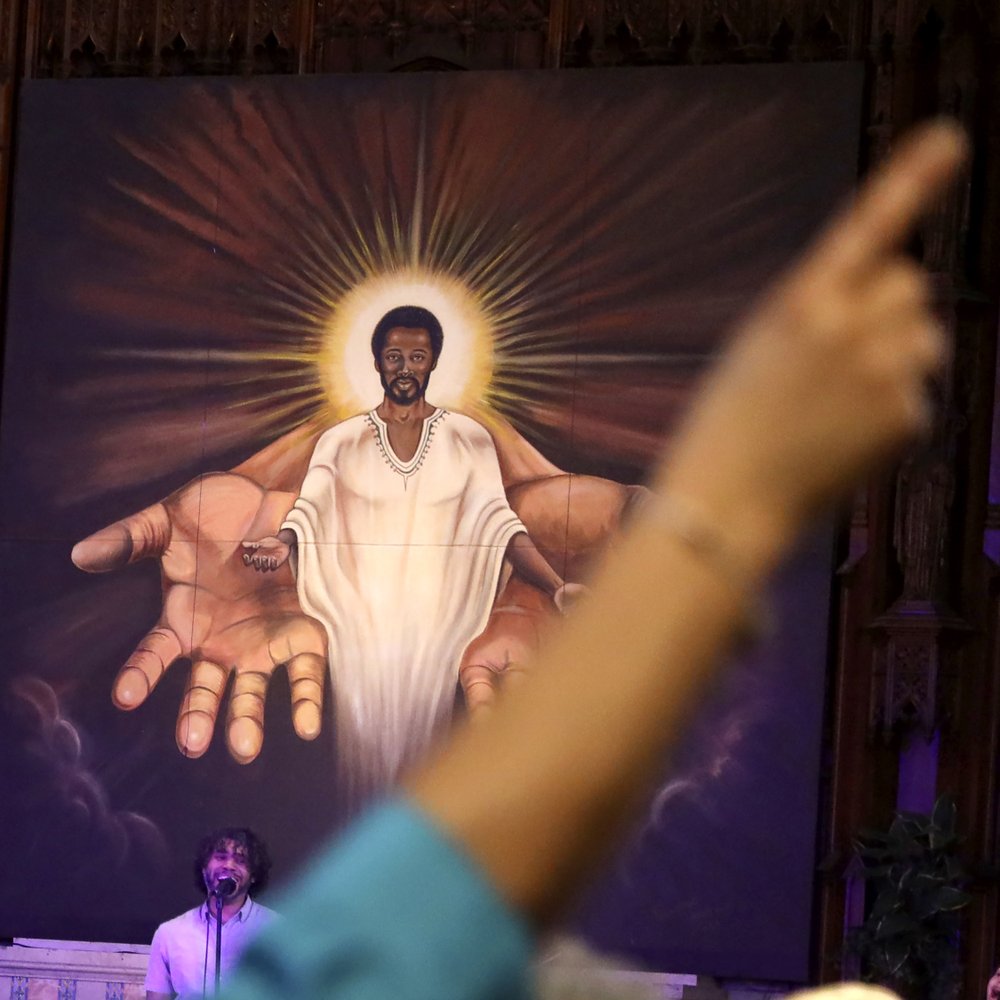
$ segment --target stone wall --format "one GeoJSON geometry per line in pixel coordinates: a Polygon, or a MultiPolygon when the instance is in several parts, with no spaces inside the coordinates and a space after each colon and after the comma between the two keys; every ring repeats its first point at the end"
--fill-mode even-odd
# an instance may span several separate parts
{"type": "Polygon", "coordinates": [[[15,939],[12,944],[0,946],[0,1000],[124,1000],[145,1000],[144,980],[149,946],[15,939]]]}

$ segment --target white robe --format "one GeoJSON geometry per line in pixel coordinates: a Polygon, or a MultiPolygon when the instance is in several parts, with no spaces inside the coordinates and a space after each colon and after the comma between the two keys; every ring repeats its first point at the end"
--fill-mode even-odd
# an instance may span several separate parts
{"type": "Polygon", "coordinates": [[[507,543],[525,528],[507,503],[494,446],[487,430],[466,416],[438,409],[426,420],[414,458],[404,464],[391,449],[386,425],[374,411],[348,419],[325,432],[316,445],[300,494],[282,527],[293,529],[297,538],[297,590],[303,610],[326,627],[341,775],[360,794],[390,783],[403,763],[423,753],[452,714],[460,659],[465,647],[485,626],[497,589],[507,543]]]}

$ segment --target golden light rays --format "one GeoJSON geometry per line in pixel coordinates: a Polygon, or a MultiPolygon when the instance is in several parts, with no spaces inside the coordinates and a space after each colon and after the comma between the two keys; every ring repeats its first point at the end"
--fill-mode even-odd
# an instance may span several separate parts
{"type": "MultiPolygon", "coordinates": [[[[118,142],[123,156],[109,182],[121,201],[105,219],[122,264],[85,292],[86,305],[130,325],[113,349],[120,360],[158,357],[166,394],[172,360],[187,367],[201,350],[209,411],[244,422],[247,446],[258,446],[310,421],[331,423],[376,405],[382,394],[368,344],[377,319],[395,305],[419,304],[439,315],[445,344],[427,394],[432,404],[499,414],[555,455],[579,450],[572,429],[583,413],[608,425],[609,436],[587,444],[587,452],[617,461],[612,425],[626,433],[637,417],[628,392],[642,379],[642,420],[658,430],[677,409],[679,384],[711,352],[741,293],[774,265],[768,239],[781,229],[768,183],[749,186],[766,204],[747,199],[745,169],[726,170],[720,151],[737,140],[757,151],[775,108],[757,108],[735,121],[721,103],[699,103],[665,119],[662,100],[631,101],[627,86],[581,97],[579,80],[539,87],[527,78],[465,77],[460,88],[446,80],[339,81],[336,87],[249,91],[229,83],[198,84],[170,114],[153,118],[118,142]],[[759,254],[746,255],[739,240],[752,226],[759,254]],[[729,128],[706,131],[704,118],[714,115],[729,128]],[[197,122],[184,128],[184,110],[198,106],[197,122]],[[613,123],[614,141],[601,141],[601,123],[613,123]]],[[[644,450],[628,457],[640,469],[649,458],[644,450]]],[[[776,172],[765,158],[761,172],[767,183],[776,172]]]]}
{"type": "MultiPolygon", "coordinates": [[[[340,190],[338,199],[321,207],[296,233],[294,244],[270,274],[262,275],[257,290],[248,289],[254,325],[295,340],[295,346],[278,352],[270,347],[246,351],[246,359],[268,365],[271,373],[236,405],[266,410],[286,388],[284,370],[289,365],[306,367],[298,397],[313,415],[333,422],[377,405],[382,391],[371,361],[370,338],[377,321],[392,307],[420,305],[437,315],[444,331],[444,346],[427,395],[433,403],[462,411],[496,408],[516,420],[518,408],[540,395],[551,397],[561,392],[557,375],[567,375],[567,331],[547,331],[542,320],[550,300],[565,298],[565,282],[551,272],[565,263],[558,254],[548,253],[524,226],[509,226],[496,206],[467,192],[462,184],[463,164],[446,158],[430,185],[425,116],[421,114],[410,195],[405,197],[389,183],[379,205],[366,185],[359,191],[340,190]],[[563,350],[561,363],[531,366],[530,355],[541,347],[556,352],[563,350]]],[[[274,411],[276,431],[288,429],[277,421],[299,412],[287,399],[274,411]]]]}

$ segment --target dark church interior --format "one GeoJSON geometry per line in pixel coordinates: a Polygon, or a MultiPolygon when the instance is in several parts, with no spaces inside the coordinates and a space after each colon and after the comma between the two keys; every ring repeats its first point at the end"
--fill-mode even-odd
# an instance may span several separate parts
{"type": "MultiPolygon", "coordinates": [[[[428,95],[429,156],[447,162],[451,142],[482,133],[484,154],[524,166],[525,238],[576,249],[578,217],[596,232],[627,232],[644,209],[671,194],[668,179],[646,191],[661,147],[642,149],[640,121],[675,129],[662,147],[682,165],[686,136],[719,176],[758,187],[761,276],[793,255],[842,191],[884,162],[911,127],[943,115],[962,125],[972,150],[958,180],[921,221],[906,251],[925,268],[951,353],[932,388],[933,424],[923,438],[844,501],[774,603],[788,618],[772,655],[808,646],[816,685],[801,718],[795,692],[775,703],[813,756],[794,793],[775,794],[751,834],[734,833],[715,874],[800,852],[805,869],[789,899],[768,874],[746,880],[763,924],[786,903],[800,912],[792,958],[738,947],[741,934],[711,917],[714,880],[679,869],[668,887],[688,897],[670,918],[651,914],[662,902],[634,869],[586,901],[570,932],[619,955],[615,982],[637,982],[652,997],[765,1000],[805,987],[863,978],[915,1000],[976,1000],[1000,966],[1000,405],[997,346],[1000,323],[1000,5],[984,0],[482,0],[0,0],[0,292],[3,337],[0,544],[7,570],[0,594],[0,926],[0,997],[141,998],[148,936],[176,905],[161,890],[184,880],[203,817],[264,826],[281,876],[343,820],[334,807],[284,779],[283,759],[311,774],[324,766],[331,747],[291,727],[284,675],[268,701],[268,740],[240,758],[234,739],[194,750],[171,736],[183,671],[167,674],[149,716],[108,699],[114,674],[160,604],[157,576],[87,577],[69,562],[70,544],[212,470],[231,469],[294,497],[321,417],[307,395],[290,390],[269,424],[260,414],[304,368],[296,349],[260,329],[306,322],[244,296],[240,267],[259,277],[270,259],[258,234],[309,229],[308,179],[299,204],[280,202],[282,162],[262,154],[258,191],[212,208],[212,184],[242,169],[198,144],[210,127],[287,155],[287,170],[308,171],[312,155],[342,157],[336,182],[367,191],[365,149],[346,123],[308,139],[326,100],[366,107],[385,93],[428,95]],[[501,136],[515,118],[473,121],[481,94],[521,94],[553,94],[552,126],[525,116],[524,137],[555,162],[588,148],[623,209],[583,186],[551,194],[501,136]],[[116,869],[94,837],[96,814],[129,859],[128,901],[115,919],[87,915],[115,897],[96,884],[116,869]],[[181,354],[201,350],[201,321],[227,381],[217,409],[198,410],[203,372],[181,354]],[[741,86],[756,73],[778,114],[727,118],[720,88],[741,86]],[[105,449],[103,495],[71,456],[44,461],[47,439],[70,451],[88,434],[105,449]],[[173,832],[146,818],[192,771],[191,811],[173,832]],[[587,94],[606,85],[623,117],[621,138],[590,125],[587,94]],[[141,393],[164,430],[133,454],[122,442],[141,393]],[[210,244],[220,282],[233,280],[217,313],[195,313],[210,281],[195,255],[210,244]],[[890,932],[878,909],[922,879],[931,886],[890,932]],[[660,921],[703,922],[703,948],[658,938],[660,921]],[[42,345],[49,316],[71,321],[74,301],[87,315],[62,347],[42,345]],[[661,76],[670,94],[705,93],[704,104],[642,104],[661,76]],[[437,103],[440,94],[469,98],[454,139],[437,103]],[[66,848],[95,870],[78,889],[55,858],[66,848]],[[275,363],[272,384],[240,367],[243,347],[275,363]],[[129,137],[130,122],[161,113],[170,126],[129,137]],[[197,161],[204,186],[174,178],[185,155],[197,161]],[[147,325],[160,331],[143,356],[127,331],[147,325]],[[126,172],[99,195],[105,153],[126,172]],[[794,205],[801,173],[831,171],[794,205]],[[40,761],[49,751],[81,766],[52,771],[40,761]],[[809,159],[809,137],[821,135],[832,152],[809,159]],[[35,510],[50,512],[51,536],[39,537],[35,510]],[[80,347],[94,329],[106,362],[80,347]],[[99,615],[115,612],[122,634],[110,636],[99,615]],[[263,795],[269,803],[240,814],[241,798],[263,795]],[[44,819],[55,796],[78,804],[44,819]],[[46,499],[60,489],[75,494],[62,508],[46,499]],[[288,450],[284,465],[266,449],[279,440],[288,450]],[[126,216],[125,194],[148,216],[126,216]],[[211,448],[201,444],[205,425],[218,431],[211,448]],[[267,830],[268,809],[284,816],[267,830]],[[71,236],[59,225],[73,211],[71,236]]],[[[526,523],[534,509],[526,474],[516,492],[507,484],[508,454],[574,472],[612,493],[616,518],[626,519],[653,447],[685,401],[693,366],[661,372],[639,303],[580,328],[580,373],[613,354],[612,317],[637,316],[630,360],[579,401],[574,425],[555,371],[537,382],[538,404],[521,424],[508,401],[531,395],[514,377],[489,392],[517,447],[497,445],[511,503],[526,523]]],[[[729,324],[758,278],[736,264],[719,302],[690,311],[690,351],[711,355],[698,325],[729,324]]],[[[609,276],[659,308],[640,278],[645,235],[609,276]]],[[[716,258],[690,251],[690,292],[709,302],[716,258]]],[[[707,194],[683,239],[724,241],[707,194]]],[[[785,738],[775,736],[737,767],[771,769],[785,738]]],[[[273,279],[305,315],[318,303],[282,272],[273,279]]],[[[540,535],[537,546],[569,580],[573,555],[540,535]]],[[[646,866],[677,845],[668,836],[635,848],[646,866]]],[[[756,724],[729,711],[728,692],[717,711],[736,728],[756,724]]],[[[479,178],[478,206],[490,202],[489,175],[479,178]]],[[[376,177],[371,199],[398,197],[376,177]]],[[[678,814],[698,811],[683,789],[678,814]]],[[[392,169],[409,178],[405,150],[392,169]]]]}

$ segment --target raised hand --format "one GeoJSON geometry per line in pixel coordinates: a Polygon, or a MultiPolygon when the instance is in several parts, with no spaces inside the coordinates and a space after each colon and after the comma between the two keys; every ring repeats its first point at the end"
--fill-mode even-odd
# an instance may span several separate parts
{"type": "Polygon", "coordinates": [[[920,130],[901,145],[888,166],[866,185],[856,203],[839,216],[801,261],[750,314],[689,415],[661,479],[661,487],[694,500],[750,566],[759,562],[765,571],[782,542],[816,509],[853,485],[864,472],[926,426],[929,419],[926,383],[947,354],[943,336],[930,311],[927,276],[901,251],[917,216],[936,198],[964,153],[964,140],[954,126],[938,125],[920,130]]]}
{"type": "MultiPolygon", "coordinates": [[[[591,581],[591,591],[541,651],[532,677],[477,726],[470,726],[407,787],[415,802],[482,867],[502,897],[541,927],[553,919],[584,874],[604,851],[682,734],[686,722],[717,676],[724,654],[745,620],[748,598],[790,546],[809,515],[846,490],[928,421],[925,383],[944,357],[943,339],[930,314],[925,280],[900,252],[909,231],[959,169],[966,144],[956,128],[942,125],[917,133],[783,281],[752,311],[701,392],[656,475],[657,491],[591,581]],[[676,510],[693,511],[695,541],[676,510]]],[[[813,993],[814,1000],[879,996],[859,986],[813,993]]]]}
{"type": "Polygon", "coordinates": [[[159,558],[163,583],[163,605],[160,617],[119,671],[113,687],[113,702],[128,711],[144,703],[166,671],[178,658],[190,658],[192,664],[176,727],[176,743],[183,754],[196,758],[208,749],[230,673],[235,675],[228,706],[226,737],[231,755],[244,764],[258,756],[263,740],[265,693],[276,666],[285,664],[291,686],[293,727],[302,739],[314,739],[320,731],[323,685],[326,672],[326,643],[322,626],[301,612],[288,566],[266,575],[249,572],[242,559],[242,540],[274,533],[295,495],[265,490],[247,477],[230,473],[201,476],[163,500],[84,539],[74,547],[72,558],[77,567],[90,572],[114,570],[143,558],[159,558]]]}

